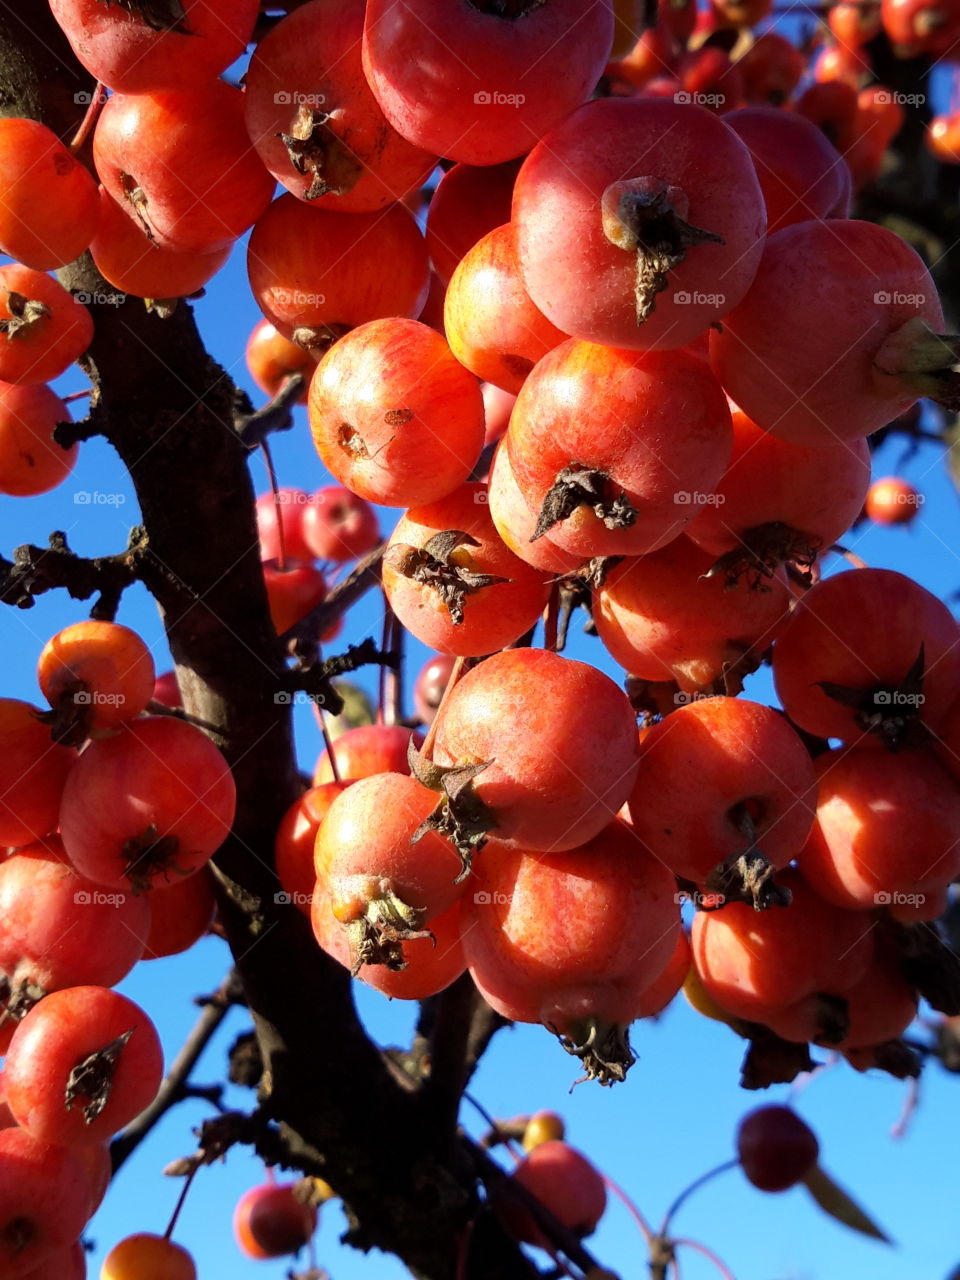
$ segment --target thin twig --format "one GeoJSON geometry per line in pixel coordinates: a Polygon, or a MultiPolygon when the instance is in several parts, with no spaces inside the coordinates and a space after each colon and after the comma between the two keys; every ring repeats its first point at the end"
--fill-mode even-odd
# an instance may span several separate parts
{"type": "Polygon", "coordinates": [[[231,1007],[239,1001],[241,995],[235,971],[231,970],[215,994],[205,1004],[203,1010],[172,1064],[153,1102],[124,1130],[111,1142],[111,1159],[114,1175],[167,1111],[185,1097],[184,1087],[194,1067],[231,1007]]]}

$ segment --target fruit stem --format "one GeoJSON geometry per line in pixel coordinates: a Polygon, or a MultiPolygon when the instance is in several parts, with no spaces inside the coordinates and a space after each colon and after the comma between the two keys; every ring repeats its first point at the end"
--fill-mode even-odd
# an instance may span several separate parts
{"type": "Polygon", "coordinates": [[[71,154],[75,156],[85,143],[93,127],[106,100],[106,96],[103,83],[98,80],[93,89],[85,114],[75,135],[68,148],[71,154]]]}
{"type": "Polygon", "coordinates": [[[172,1237],[173,1232],[196,1173],[200,1167],[200,1162],[194,1163],[187,1176],[183,1187],[174,1209],[163,1238],[169,1241],[172,1237]]]}
{"type": "Polygon", "coordinates": [[[847,560],[854,568],[865,569],[869,567],[866,561],[849,549],[840,544],[833,544],[828,550],[841,556],[847,560]]]}
{"type": "Polygon", "coordinates": [[[559,580],[553,584],[543,617],[544,627],[544,649],[549,652],[556,653],[558,649],[558,632],[560,593],[559,580]]]}
{"type": "Polygon", "coordinates": [[[334,747],[334,743],[329,733],[322,709],[317,706],[317,717],[321,734],[325,745],[327,756],[334,782],[340,784],[342,780],[338,768],[334,747]]]}
{"type": "Polygon", "coordinates": [[[462,1096],[477,1112],[487,1125],[490,1131],[502,1136],[503,1143],[517,1165],[521,1164],[522,1158],[513,1147],[514,1140],[509,1134],[504,1132],[503,1128],[483,1105],[470,1093],[465,1090],[462,1096]]]}
{"type": "Polygon", "coordinates": [[[403,683],[404,630],[393,611],[384,592],[383,596],[384,612],[384,622],[381,648],[383,652],[393,654],[396,659],[395,665],[390,666],[385,663],[380,666],[379,693],[380,723],[389,726],[401,725],[403,718],[403,707],[402,703],[403,683]]]}
{"type": "Polygon", "coordinates": [[[452,690],[464,672],[467,659],[463,656],[458,656],[451,671],[447,684],[425,739],[420,749],[420,756],[427,760],[432,760],[432,750],[438,726],[444,706],[452,690]]]}
{"type": "Polygon", "coordinates": [[[73,392],[60,398],[64,404],[72,403],[82,398],[89,397],[92,393],[93,388],[87,388],[73,392]]]}
{"type": "Polygon", "coordinates": [[[286,571],[286,556],[285,533],[283,524],[277,476],[270,448],[265,438],[260,445],[262,452],[275,507],[279,547],[279,555],[277,559],[277,567],[280,573],[286,571]]]}
{"type": "Polygon", "coordinates": [[[625,1207],[639,1228],[648,1244],[653,1238],[653,1231],[636,1204],[619,1184],[605,1174],[601,1174],[605,1186],[625,1207]]]}
{"type": "Polygon", "coordinates": [[[721,1275],[726,1280],[735,1280],[734,1275],[720,1258],[711,1250],[701,1243],[688,1238],[677,1238],[672,1241],[674,1246],[683,1246],[694,1250],[712,1262],[721,1275]]]}
{"type": "Polygon", "coordinates": [[[694,1192],[717,1176],[739,1166],[740,1162],[738,1158],[733,1158],[710,1170],[699,1177],[680,1193],[668,1209],[661,1224],[660,1235],[665,1237],[671,1221],[681,1207],[694,1192]]]}

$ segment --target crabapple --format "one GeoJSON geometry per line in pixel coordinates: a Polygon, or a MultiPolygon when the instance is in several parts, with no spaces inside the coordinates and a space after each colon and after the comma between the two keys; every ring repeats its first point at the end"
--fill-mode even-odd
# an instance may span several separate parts
{"type": "Polygon", "coordinates": [[[286,379],[298,373],[305,382],[297,403],[305,404],[310,380],[315,363],[311,354],[284,337],[268,319],[260,319],[252,330],[245,351],[245,357],[248,370],[259,388],[271,397],[276,396],[286,379]]]}
{"type": "Polygon", "coordinates": [[[785,226],[811,218],[846,217],[851,194],[851,177],[846,163],[821,130],[809,121],[794,113],[770,107],[752,106],[730,113],[724,121],[742,140],[752,155],[767,211],[767,235],[785,226]]]}
{"type": "Polygon", "coordinates": [[[641,352],[618,350],[572,339],[559,345],[539,361],[522,386],[504,440],[518,487],[539,518],[535,536],[546,532],[561,549],[585,557],[647,554],[677,538],[699,509],[698,501],[711,494],[729,462],[731,445],[730,412],[720,386],[703,361],[683,351],[641,352]]]}
{"type": "Polygon", "coordinates": [[[696,546],[690,538],[682,536],[649,555],[627,558],[609,570],[594,595],[593,619],[599,635],[611,655],[631,674],[648,681],[675,680],[684,691],[696,690],[720,679],[727,667],[742,665],[749,655],[755,667],[786,619],[790,597],[783,571],[779,568],[762,581],[762,589],[753,590],[745,580],[732,585],[714,570],[714,556],[696,546]]]}
{"type": "Polygon", "coordinates": [[[594,100],[573,112],[538,144],[523,163],[516,182],[513,205],[520,270],[532,301],[554,325],[578,338],[615,347],[654,349],[684,346],[740,303],[753,281],[763,250],[766,212],[754,165],[747,147],[719,118],[697,105],[651,98],[594,100]]]}
{"type": "Polygon", "coordinates": [[[151,909],[147,898],[129,893],[105,894],[99,885],[76,872],[68,862],[59,838],[50,835],[44,842],[23,847],[0,863],[0,971],[15,993],[46,992],[78,985],[112,986],[127,974],[140,958],[150,929],[151,909]]]}
{"type": "Polygon", "coordinates": [[[726,903],[720,911],[697,911],[693,921],[691,940],[694,964],[706,993],[726,1012],[738,1018],[764,1023],[771,1012],[789,1006],[817,991],[843,995],[865,974],[875,951],[870,918],[859,912],[842,909],[818,894],[795,869],[789,868],[777,874],[779,883],[790,890],[793,900],[785,910],[758,913],[739,901],[726,903]]]}
{"type": "Polygon", "coordinates": [[[14,848],[30,844],[57,829],[57,817],[67,776],[77,759],[76,752],[53,742],[42,712],[25,702],[8,698],[0,698],[0,756],[3,760],[7,780],[0,795],[0,845],[14,848]]]}
{"type": "Polygon", "coordinates": [[[276,496],[271,492],[259,495],[256,501],[256,513],[261,557],[265,560],[278,560],[282,557],[297,561],[312,562],[314,554],[303,537],[303,525],[306,511],[311,501],[311,496],[302,490],[287,487],[278,489],[276,496]]]}
{"type": "Polygon", "coordinates": [[[59,632],[47,642],[39,657],[37,673],[41,690],[57,714],[59,722],[55,729],[56,740],[79,746],[93,731],[112,730],[140,715],[152,698],[156,679],[153,661],[147,646],[136,632],[115,622],[90,620],[70,625],[59,632]]]}
{"type": "Polygon", "coordinates": [[[149,896],[150,927],[146,937],[143,959],[152,959],[179,954],[189,949],[207,933],[214,919],[216,906],[212,878],[206,870],[201,871],[171,885],[157,887],[149,896]]]}
{"type": "Polygon", "coordinates": [[[707,551],[723,557],[722,565],[727,573],[771,570],[778,564],[792,559],[810,565],[821,551],[827,551],[853,523],[860,512],[870,481],[870,452],[864,440],[817,446],[793,444],[761,429],[737,408],[732,411],[733,452],[728,469],[717,485],[715,502],[704,505],[686,532],[691,540],[707,551]]]}
{"type": "Polygon", "coordinates": [[[75,466],[78,450],[76,443],[65,449],[56,442],[54,434],[58,424],[71,422],[68,406],[44,383],[15,384],[0,382],[0,493],[12,496],[34,496],[48,491],[62,482],[75,466]]]}
{"type": "Polygon", "coordinates": [[[249,238],[247,264],[250,287],[259,308],[281,334],[306,350],[320,353],[353,327],[384,317],[415,316],[422,310],[428,290],[428,265],[424,239],[412,214],[399,203],[377,212],[340,214],[313,207],[287,194],[274,201],[256,223],[249,238]],[[382,270],[383,262],[390,262],[390,271],[382,270]]]}
{"type": "Polygon", "coordinates": [[[185,252],[163,247],[150,238],[141,224],[132,219],[105,189],[100,187],[100,215],[96,234],[90,245],[90,252],[98,271],[117,291],[146,299],[169,299],[192,295],[201,289],[224,265],[230,254],[230,245],[209,251],[185,252]]]}
{"type": "Polygon", "coordinates": [[[471,881],[473,891],[463,897],[463,945],[474,980],[486,1000],[503,1015],[523,1022],[540,1022],[563,1037],[574,1053],[580,1048],[588,1069],[620,1079],[632,1060],[624,1029],[642,1013],[647,991],[671,961],[680,927],[675,880],[663,864],[646,851],[628,825],[616,819],[582,846],[558,854],[510,849],[492,840],[479,857],[471,881]]]}
{"type": "Polygon", "coordinates": [[[421,322],[397,317],[364,324],[337,342],[319,362],[310,387],[308,413],[315,446],[324,464],[342,484],[369,501],[399,507],[427,504],[444,497],[465,481],[482,451],[484,430],[483,403],[477,379],[457,361],[443,337],[421,322]]]}
{"type": "MultiPolygon", "coordinates": [[[[344,782],[350,782],[376,774],[387,772],[409,774],[408,755],[411,741],[416,748],[423,743],[423,735],[405,726],[372,724],[348,729],[337,737],[333,747],[337,776],[344,782]]],[[[318,759],[313,779],[314,787],[334,780],[334,772],[325,750],[318,759]]]]}
{"type": "Polygon", "coordinates": [[[212,253],[230,245],[264,213],[272,198],[275,183],[251,146],[243,121],[243,96],[240,90],[218,79],[198,82],[185,89],[138,94],[124,93],[109,97],[98,118],[93,141],[94,162],[103,187],[117,203],[162,248],[189,253],[212,253]]]}
{"type": "Polygon", "coordinates": [[[90,312],[54,278],[16,263],[0,266],[0,379],[7,383],[46,383],[56,378],[85,352],[93,338],[94,327],[90,312]]]}
{"type": "Polygon", "coordinates": [[[774,647],[772,666],[776,691],[786,712],[802,729],[824,738],[838,738],[847,743],[907,742],[924,726],[936,728],[960,692],[960,650],[957,645],[957,625],[946,605],[912,579],[887,569],[860,568],[823,579],[807,592],[782,630],[774,647]]]}
{"type": "Polygon", "coordinates": [[[314,862],[319,889],[329,898],[331,911],[348,935],[354,972],[364,963],[382,963],[393,968],[403,967],[399,942],[417,936],[426,924],[453,904],[464,892],[462,860],[441,833],[421,827],[437,805],[438,796],[411,776],[395,773],[383,773],[357,780],[335,797],[317,831],[314,862]]]}
{"type": "Polygon", "coordinates": [[[436,164],[436,155],[412,145],[388,123],[365,78],[360,60],[365,0],[314,0],[291,11],[259,41],[245,76],[245,117],[247,130],[265,166],[282,185],[300,199],[337,212],[367,212],[385,207],[423,183],[436,164]]]}
{"type": "Polygon", "coordinates": [[[274,845],[274,862],[278,878],[285,893],[302,912],[309,916],[316,875],[314,868],[314,849],[317,831],[332,802],[348,784],[344,782],[329,781],[309,789],[287,810],[277,830],[274,845]]]}
{"type": "Polygon", "coordinates": [[[426,215],[426,244],[434,271],[443,283],[448,283],[458,264],[472,247],[487,233],[509,221],[514,182],[522,161],[516,159],[498,165],[480,166],[457,164],[443,174],[434,191],[426,215]]]}
{"type": "Polygon", "coordinates": [[[320,489],[311,495],[303,515],[301,528],[302,536],[312,554],[321,560],[339,563],[361,556],[374,548],[381,538],[377,514],[367,501],[342,486],[332,485],[320,489]]]}
{"type": "Polygon", "coordinates": [[[65,266],[89,247],[97,227],[99,207],[96,185],[89,171],[78,161],[48,127],[37,120],[13,117],[0,120],[0,187],[4,191],[0,219],[0,244],[2,251],[29,268],[44,271],[65,266]]]}
{"type": "Polygon", "coordinates": [[[637,772],[638,749],[634,715],[625,694],[605,675],[589,665],[542,650],[518,649],[497,653],[466,673],[450,692],[437,720],[434,760],[441,765],[459,766],[490,762],[469,784],[474,797],[487,809],[497,840],[518,848],[556,852],[577,847],[602,831],[629,795],[637,772]]]}
{"type": "Polygon", "coordinates": [[[766,705],[730,697],[709,697],[688,702],[645,733],[640,743],[640,764],[628,807],[635,832],[645,846],[679,877],[727,893],[727,886],[745,889],[756,906],[762,905],[767,889],[764,874],[756,885],[747,871],[743,884],[727,877],[741,876],[737,861],[758,859],[765,870],[787,866],[811,828],[816,800],[816,781],[812,762],[801,739],[783,716],[766,705]]]}
{"type": "Polygon", "coordinates": [[[70,1146],[101,1144],[139,1114],[155,1096],[163,1075],[163,1053],[154,1024],[139,1006],[113,990],[98,986],[77,986],[45,996],[20,1022],[7,1053],[3,1077],[9,1106],[22,1129],[36,1139],[70,1146]]]}
{"type": "Polygon", "coordinates": [[[112,90],[130,93],[186,87],[215,77],[240,56],[252,34],[258,11],[258,0],[178,0],[178,22],[157,25],[142,7],[127,5],[103,5],[100,0],[51,0],[53,15],[65,33],[81,65],[112,90]]]}
{"type": "Polygon", "coordinates": [[[786,1190],[802,1180],[815,1167],[819,1153],[819,1142],[810,1127],[788,1106],[768,1105],[752,1111],[741,1119],[736,1136],[737,1153],[744,1172],[750,1182],[761,1190],[775,1192],[786,1190]]]}
{"type": "Polygon", "coordinates": [[[819,788],[815,823],[797,856],[798,867],[823,897],[846,908],[865,909],[890,902],[904,894],[924,894],[948,885],[960,872],[960,845],[956,842],[960,823],[960,789],[931,752],[921,748],[894,754],[857,747],[826,752],[814,762],[819,788]]]}
{"type": "Polygon", "coordinates": [[[866,495],[864,503],[864,514],[878,524],[890,526],[910,523],[917,517],[924,498],[909,482],[898,476],[881,477],[872,483],[866,495]]]}
{"type": "Polygon", "coordinates": [[[548,5],[532,0],[421,0],[415,11],[400,0],[367,0],[363,37],[363,70],[385,116],[403,137],[434,154],[474,165],[492,165],[520,155],[591,94],[602,72],[612,43],[613,15],[610,0],[585,6],[578,0],[556,0],[548,5]],[[553,66],[563,66],[563,75],[553,75],[553,66]]]}
{"type": "Polygon", "coordinates": [[[569,337],[553,325],[532,303],[520,277],[515,248],[515,228],[509,223],[490,231],[469,250],[454,271],[447,290],[444,308],[444,330],[454,356],[480,378],[516,395],[537,360],[569,337]]]}
{"type": "Polygon", "coordinates": [[[5,1277],[26,1277],[49,1256],[72,1245],[79,1237],[91,1212],[91,1198],[81,1157],[71,1148],[39,1140],[20,1127],[0,1130],[0,1263],[5,1277]]]}
{"type": "Polygon", "coordinates": [[[260,1259],[280,1257],[295,1253],[308,1242],[316,1227],[317,1217],[316,1209],[298,1199],[296,1192],[298,1184],[269,1182],[250,1189],[242,1195],[235,1208],[233,1218],[234,1235],[241,1250],[249,1257],[260,1259]]]}
{"type": "Polygon", "coordinates": [[[550,532],[534,539],[538,523],[538,513],[530,504],[516,481],[508,449],[502,440],[496,448],[490,470],[487,494],[490,514],[497,531],[506,546],[518,557],[536,569],[556,575],[564,575],[577,569],[585,557],[562,549],[550,538],[550,532]]]}
{"type": "MultiPolygon", "coordinates": [[[[392,968],[382,963],[361,963],[354,975],[365,984],[392,999],[422,1000],[438,993],[455,981],[467,968],[461,940],[461,903],[457,901],[432,918],[421,936],[406,937],[398,946],[396,962],[403,967],[392,968]]],[[[349,937],[332,911],[330,897],[324,885],[318,883],[312,897],[309,911],[315,938],[324,951],[344,967],[354,971],[355,963],[349,937]]]]}
{"type": "Polygon", "coordinates": [[[441,652],[480,657],[507,646],[533,627],[546,605],[551,589],[546,576],[515,556],[500,538],[489,513],[487,487],[479,483],[465,484],[438,501],[409,509],[396,525],[383,558],[382,581],[386,599],[404,627],[421,642],[441,652]]]}
{"type": "MultiPolygon", "coordinates": [[[[593,1232],[606,1208],[606,1189],[602,1176],[586,1157],[561,1139],[539,1143],[518,1165],[509,1177],[530,1193],[562,1223],[578,1236],[583,1237],[593,1232]]],[[[545,1247],[550,1243],[526,1206],[507,1199],[505,1193],[497,1209],[509,1231],[524,1242],[545,1247]]]]}
{"type": "MultiPolygon", "coordinates": [[[[892,230],[871,223],[850,219],[810,220],[785,227],[768,237],[759,269],[746,297],[723,318],[723,331],[710,334],[710,364],[732,400],[759,426],[796,444],[827,445],[865,437],[907,409],[922,395],[937,394],[936,361],[929,356],[939,342],[934,333],[944,322],[934,283],[919,254],[892,230]],[[842,293],[824,293],[824,281],[844,280],[842,293]],[[788,295],[792,306],[782,307],[788,295]]],[[[954,360],[945,348],[940,354],[946,368],[954,360]]]]}
{"type": "Polygon", "coordinates": [[[166,1238],[147,1233],[139,1233],[123,1239],[109,1252],[102,1265],[100,1280],[138,1280],[146,1274],[153,1280],[197,1280],[197,1272],[192,1256],[181,1246],[166,1238]]]}
{"type": "Polygon", "coordinates": [[[67,779],[60,808],[61,835],[68,856],[79,872],[104,885],[145,889],[157,884],[170,883],[205,864],[226,838],[233,820],[236,803],[236,786],[225,760],[211,740],[192,724],[166,716],[150,716],[133,721],[114,736],[92,742],[78,758],[67,779]]]}

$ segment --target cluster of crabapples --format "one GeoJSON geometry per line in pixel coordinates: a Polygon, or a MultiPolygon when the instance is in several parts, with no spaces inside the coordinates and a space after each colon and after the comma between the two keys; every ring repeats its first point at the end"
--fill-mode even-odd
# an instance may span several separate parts
{"type": "MultiPolygon", "coordinates": [[[[38,660],[38,680],[48,710],[11,698],[0,699],[0,745],[5,781],[0,813],[0,1055],[0,1271],[5,1277],[82,1277],[86,1270],[79,1235],[102,1199],[110,1177],[109,1139],[153,1101],[163,1073],[162,1049],[152,1021],[138,1005],[112,989],[139,960],[183,952],[208,930],[215,905],[205,865],[229,832],[236,808],[234,778],[216,746],[204,733],[181,719],[148,711],[171,699],[168,684],[158,686],[150,653],[138,635],[118,623],[91,621],[68,626],[49,641],[38,660]]],[[[108,1278],[121,1280],[163,1253],[192,1266],[179,1247],[158,1237],[136,1237],[108,1278]]],[[[192,1274],[182,1269],[169,1272],[177,1280],[192,1274]]]]}

